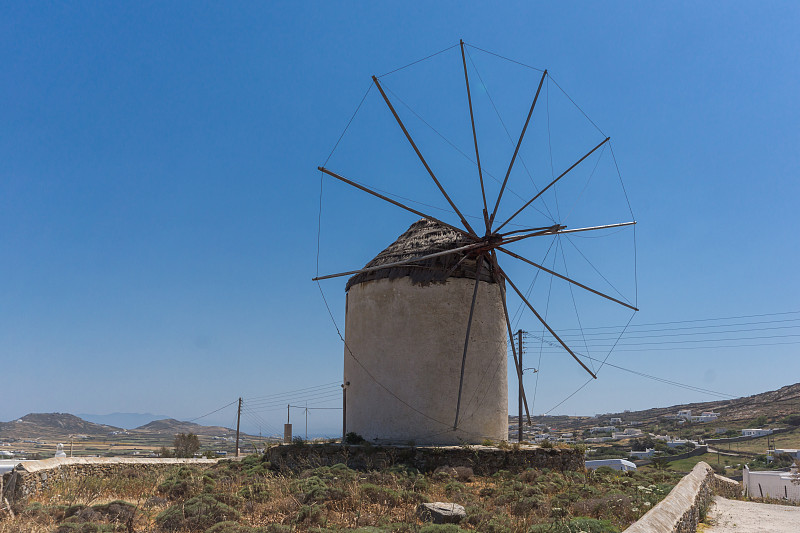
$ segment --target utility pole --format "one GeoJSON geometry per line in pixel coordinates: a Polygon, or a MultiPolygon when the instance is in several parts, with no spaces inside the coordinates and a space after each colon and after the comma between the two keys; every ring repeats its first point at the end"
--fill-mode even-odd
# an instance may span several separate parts
{"type": "Polygon", "coordinates": [[[349,381],[342,384],[343,396],[343,408],[342,431],[342,444],[345,445],[346,430],[347,426],[346,421],[346,405],[347,407],[346,397],[347,385],[349,385],[349,381]]]}
{"type": "Polygon", "coordinates": [[[239,457],[239,451],[240,429],[240,420],[242,408],[242,400],[241,396],[238,400],[237,422],[236,435],[236,440],[235,457],[239,457]]]}
{"type": "Polygon", "coordinates": [[[520,444],[523,440],[523,403],[522,399],[523,383],[523,373],[522,350],[523,343],[522,342],[522,336],[523,332],[520,328],[518,331],[518,361],[519,367],[518,378],[519,376],[518,383],[518,441],[520,444]]]}
{"type": "Polygon", "coordinates": [[[287,422],[284,426],[284,443],[291,444],[292,440],[292,426],[290,422],[290,404],[287,404],[287,422]]]}
{"type": "Polygon", "coordinates": [[[306,401],[305,414],[305,440],[308,441],[308,410],[307,403],[306,401]]]}

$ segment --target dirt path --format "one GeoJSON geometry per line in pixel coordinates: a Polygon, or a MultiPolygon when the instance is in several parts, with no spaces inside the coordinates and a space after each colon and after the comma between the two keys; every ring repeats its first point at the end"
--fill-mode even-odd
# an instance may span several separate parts
{"type": "Polygon", "coordinates": [[[730,500],[717,496],[709,513],[708,520],[712,525],[701,530],[708,533],[758,533],[762,532],[779,533],[796,533],[800,531],[800,507],[730,500]]]}

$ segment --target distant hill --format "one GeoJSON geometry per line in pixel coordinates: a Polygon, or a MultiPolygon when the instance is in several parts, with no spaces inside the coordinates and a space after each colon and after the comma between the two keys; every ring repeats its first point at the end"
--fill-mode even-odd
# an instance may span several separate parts
{"type": "Polygon", "coordinates": [[[224,435],[233,432],[231,429],[218,426],[205,426],[190,422],[179,421],[175,419],[164,419],[160,420],[156,420],[142,426],[136,428],[132,431],[140,432],[157,433],[164,433],[172,435],[179,433],[193,433],[199,435],[207,435],[211,436],[224,435]]]}
{"type": "Polygon", "coordinates": [[[741,422],[748,421],[763,415],[767,417],[770,422],[778,421],[787,416],[800,414],[800,382],[779,389],[736,399],[697,403],[683,404],[660,408],[652,408],[647,410],[603,415],[608,416],[621,417],[628,421],[640,421],[644,422],[653,421],[667,414],[676,414],[678,410],[691,409],[693,413],[699,414],[704,411],[712,411],[721,413],[721,420],[728,422],[741,422]]]}
{"type": "Polygon", "coordinates": [[[114,426],[127,429],[133,429],[144,425],[152,421],[170,418],[165,415],[156,415],[149,413],[122,413],[116,412],[109,414],[102,415],[96,414],[77,414],[77,416],[85,420],[99,424],[114,426]]]}
{"type": "Polygon", "coordinates": [[[112,426],[90,422],[71,414],[65,413],[30,413],[17,420],[6,422],[0,422],[0,435],[6,438],[26,438],[49,437],[54,435],[65,436],[72,434],[81,434],[94,436],[99,435],[104,435],[112,431],[119,431],[120,428],[112,426]]]}
{"type": "Polygon", "coordinates": [[[782,425],[782,420],[787,416],[800,414],[800,382],[776,390],[734,399],[673,405],[668,407],[658,407],[645,410],[602,414],[595,417],[565,416],[531,416],[533,424],[543,424],[561,429],[586,429],[593,426],[607,424],[609,419],[613,417],[621,418],[625,423],[635,422],[650,424],[657,422],[666,415],[675,415],[680,410],[691,409],[693,414],[699,414],[705,411],[712,411],[721,414],[716,425],[731,427],[739,427],[747,425],[762,415],[766,417],[768,425],[782,425]]]}
{"type": "Polygon", "coordinates": [[[67,440],[70,435],[83,435],[106,438],[111,432],[118,432],[133,436],[137,435],[141,438],[154,438],[171,440],[174,435],[180,433],[192,433],[202,436],[222,436],[232,434],[234,430],[218,426],[204,426],[199,424],[167,418],[150,422],[134,429],[128,430],[115,426],[91,422],[74,415],[66,413],[30,413],[17,420],[6,422],[0,422],[0,439],[22,439],[67,440]]]}

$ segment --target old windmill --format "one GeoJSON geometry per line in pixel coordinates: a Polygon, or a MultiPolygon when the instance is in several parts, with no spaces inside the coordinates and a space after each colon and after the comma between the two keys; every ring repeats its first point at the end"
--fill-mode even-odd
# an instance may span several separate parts
{"type": "Polygon", "coordinates": [[[506,301],[507,285],[552,337],[593,379],[598,376],[551,326],[500,264],[500,256],[507,256],[601,298],[636,311],[636,305],[600,291],[512,250],[509,245],[532,239],[631,226],[634,220],[573,229],[559,222],[534,227],[519,224],[522,215],[547,192],[609,142],[609,136],[591,148],[502,220],[497,217],[510,177],[549,72],[542,70],[528,112],[494,200],[488,197],[478,138],[464,41],[459,42],[460,51],[474,148],[474,161],[481,195],[482,213],[479,223],[471,224],[448,193],[414,139],[378,76],[371,79],[380,96],[426,173],[461,224],[451,224],[321,165],[320,172],[421,218],[362,269],[314,277],[315,281],[351,275],[347,285],[344,380],[346,387],[346,430],[356,432],[371,441],[449,444],[507,439],[508,411],[507,350],[509,341],[523,399],[522,372],[512,333],[512,322],[506,301]]]}

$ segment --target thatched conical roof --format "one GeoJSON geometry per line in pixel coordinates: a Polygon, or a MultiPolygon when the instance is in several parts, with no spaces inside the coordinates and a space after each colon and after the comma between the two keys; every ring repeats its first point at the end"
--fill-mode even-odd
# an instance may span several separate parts
{"type": "MultiPolygon", "coordinates": [[[[421,219],[416,222],[393,243],[381,252],[365,266],[365,268],[388,264],[464,246],[473,242],[464,235],[438,223],[425,219],[421,219]]],[[[468,257],[459,263],[464,256],[465,252],[456,252],[421,261],[355,275],[348,280],[346,290],[357,284],[372,280],[383,279],[395,279],[408,276],[414,284],[444,283],[448,277],[476,279],[476,261],[474,257],[468,257]]],[[[493,282],[485,262],[481,272],[481,281],[493,282]]]]}

